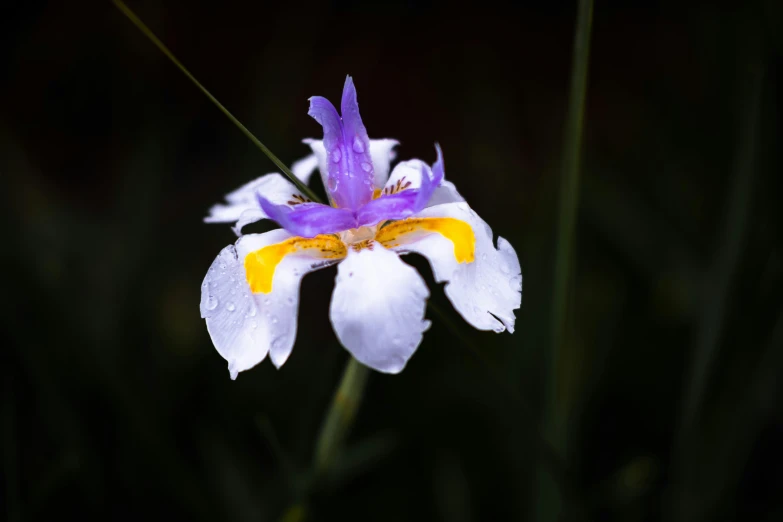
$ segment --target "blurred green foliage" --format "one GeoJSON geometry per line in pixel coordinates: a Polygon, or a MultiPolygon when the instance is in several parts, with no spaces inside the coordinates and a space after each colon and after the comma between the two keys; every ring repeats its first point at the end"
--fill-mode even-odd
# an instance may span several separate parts
{"type": "MultiPolygon", "coordinates": [[[[265,520],[533,520],[541,477],[555,472],[541,439],[547,414],[558,200],[576,5],[565,1],[459,7],[440,2],[276,4],[156,2],[129,3],[203,84],[288,164],[308,152],[300,139],[319,135],[319,126],[305,115],[309,95],[338,96],[345,74],[353,74],[370,136],[400,138],[399,157],[429,157],[435,140],[443,146],[448,174],[476,211],[518,251],[526,281],[515,335],[472,331],[451,308],[422,257],[406,259],[426,275],[439,315],[406,370],[398,376],[372,374],[345,453],[315,490],[303,490],[319,428],[347,357],[331,330],[327,311],[335,269],[310,274],[303,282],[299,333],[292,357],[279,372],[268,361],[231,382],[198,314],[200,281],[217,252],[235,239],[228,227],[201,224],[205,211],[228,191],[275,168],[108,2],[77,9],[72,3],[9,3],[2,17],[0,143],[5,286],[0,414],[0,516],[13,521],[96,516],[112,519],[265,520]]],[[[781,375],[783,368],[783,270],[780,141],[781,8],[778,2],[759,0],[736,5],[597,2],[595,7],[568,318],[556,387],[570,403],[561,457],[572,496],[556,507],[563,520],[778,520],[783,518],[781,375]]]]}

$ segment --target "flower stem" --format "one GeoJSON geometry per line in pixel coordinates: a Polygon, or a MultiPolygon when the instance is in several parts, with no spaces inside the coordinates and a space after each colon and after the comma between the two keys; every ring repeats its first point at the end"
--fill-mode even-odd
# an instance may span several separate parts
{"type": "MultiPolygon", "coordinates": [[[[549,379],[547,393],[546,430],[548,439],[553,445],[557,453],[569,462],[567,438],[571,392],[568,380],[575,378],[565,372],[574,355],[568,343],[569,319],[569,296],[574,265],[574,242],[579,197],[580,167],[592,24],[593,0],[579,0],[574,40],[571,80],[566,121],[561,178],[553,295],[551,346],[548,368],[549,379]]],[[[566,508],[563,496],[545,473],[539,473],[539,490],[536,507],[537,519],[542,522],[560,520],[566,508]]],[[[567,506],[572,512],[580,510],[580,506],[567,506]]]]}
{"type": "Polygon", "coordinates": [[[342,447],[344,441],[351,427],[360,404],[369,374],[369,369],[355,359],[351,357],[346,365],[339,385],[334,395],[328,411],[325,417],[315,449],[314,466],[316,473],[320,475],[327,471],[342,447]]]}

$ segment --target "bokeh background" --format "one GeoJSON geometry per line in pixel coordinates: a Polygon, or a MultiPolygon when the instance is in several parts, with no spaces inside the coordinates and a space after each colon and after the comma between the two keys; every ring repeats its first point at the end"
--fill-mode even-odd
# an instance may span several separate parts
{"type": "Polygon", "coordinates": [[[311,94],[338,99],[346,73],[354,76],[369,136],[400,139],[399,157],[434,160],[433,142],[443,146],[448,176],[481,216],[516,248],[524,271],[523,301],[514,335],[474,331],[453,311],[423,258],[409,257],[429,283],[440,315],[402,375],[372,375],[345,452],[329,475],[313,485],[306,481],[319,428],[347,357],[331,330],[327,315],[335,268],[311,274],[303,281],[299,332],[293,355],[279,372],[267,361],[233,381],[211,343],[198,309],[201,280],[218,251],[236,239],[229,227],[201,223],[208,208],[242,183],[276,169],[110,2],[21,2],[5,2],[0,17],[0,183],[3,274],[0,427],[0,517],[11,521],[101,517],[110,520],[440,520],[450,522],[497,520],[783,521],[781,378],[783,367],[783,226],[780,142],[781,4],[771,0],[719,3],[597,1],[594,15],[572,275],[562,349],[552,355],[554,265],[576,2],[458,3],[436,1],[206,2],[133,0],[128,3],[194,74],[269,147],[289,165],[309,151],[300,139],[319,136],[320,127],[305,114],[311,94]]]}

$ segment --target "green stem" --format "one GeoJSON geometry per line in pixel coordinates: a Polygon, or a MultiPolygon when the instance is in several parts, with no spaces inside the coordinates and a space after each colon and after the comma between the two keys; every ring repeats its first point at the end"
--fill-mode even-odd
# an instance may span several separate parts
{"type": "MultiPolygon", "coordinates": [[[[580,181],[580,163],[585,100],[586,94],[593,5],[592,0],[580,0],[576,29],[567,122],[563,151],[563,160],[560,191],[560,215],[558,224],[552,318],[552,366],[549,370],[554,373],[559,364],[564,341],[563,337],[567,324],[567,306],[571,275],[573,268],[573,250],[580,181]]],[[[553,400],[556,396],[555,386],[557,379],[553,378],[551,391],[553,400]]]]}
{"type": "Polygon", "coordinates": [[[319,198],[275,155],[259,140],[226,108],[200,83],[139,18],[135,14],[122,0],[112,0],[115,5],[152,43],[156,45],[159,49],[203,94],[248,138],[280,169],[301,192],[313,201],[321,202],[319,198]]]}
{"type": "MultiPolygon", "coordinates": [[[[548,436],[558,454],[568,459],[567,443],[568,399],[561,392],[570,387],[563,380],[564,361],[568,360],[565,340],[568,327],[568,300],[574,263],[574,240],[579,197],[580,167],[592,21],[593,0],[579,0],[571,72],[571,80],[564,141],[559,204],[559,217],[555,260],[550,358],[548,362],[547,417],[546,423],[548,436]]],[[[545,474],[539,473],[540,488],[537,504],[537,519],[548,522],[560,519],[565,509],[563,496],[545,474]]],[[[572,515],[581,511],[580,506],[570,506],[572,515]]]]}
{"type": "Polygon", "coordinates": [[[314,465],[316,473],[320,475],[327,471],[341,449],[345,439],[353,423],[357,411],[359,407],[369,374],[369,369],[351,356],[346,366],[339,385],[334,395],[320,432],[315,448],[314,465]]]}

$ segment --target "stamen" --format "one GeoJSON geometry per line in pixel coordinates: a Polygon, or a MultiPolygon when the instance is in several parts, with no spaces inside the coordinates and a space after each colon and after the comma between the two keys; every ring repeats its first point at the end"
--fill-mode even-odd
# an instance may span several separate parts
{"type": "Polygon", "coordinates": [[[472,227],[466,222],[453,218],[436,218],[411,218],[390,223],[379,230],[375,238],[379,242],[386,248],[394,248],[411,242],[424,234],[437,232],[453,243],[454,255],[458,263],[470,263],[474,261],[475,245],[475,237],[472,227]]]}
{"type": "Polygon", "coordinates": [[[273,278],[277,266],[286,255],[297,253],[320,259],[339,259],[346,256],[346,248],[342,241],[333,235],[319,235],[313,238],[294,237],[280,243],[270,245],[250,253],[245,258],[246,277],[252,292],[268,294],[272,291],[273,278]]]}

